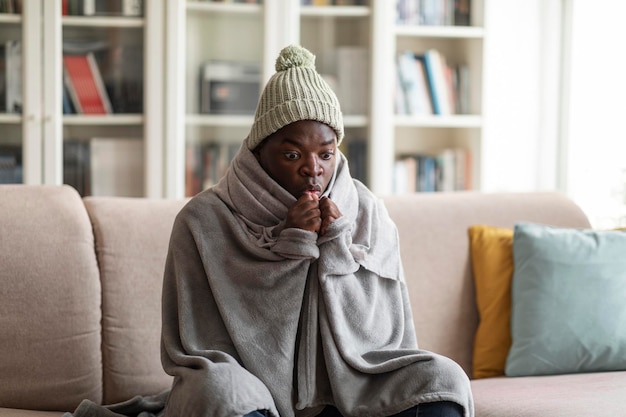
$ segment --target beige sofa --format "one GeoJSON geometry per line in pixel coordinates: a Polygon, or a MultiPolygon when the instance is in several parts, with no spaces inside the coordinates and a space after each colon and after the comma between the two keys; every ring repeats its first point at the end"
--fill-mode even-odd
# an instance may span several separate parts
{"type": "MultiPolygon", "coordinates": [[[[73,411],[83,398],[106,405],[167,390],[172,380],[161,369],[159,353],[161,281],[170,230],[175,216],[185,201],[115,198],[81,198],[71,187],[7,185],[0,188],[0,416],[61,416],[64,411],[73,411]]],[[[387,197],[386,204],[399,229],[403,258],[420,346],[454,358],[471,376],[473,339],[478,320],[467,235],[468,226],[479,223],[510,227],[520,219],[562,226],[589,227],[587,219],[578,207],[558,193],[483,194],[468,192],[445,194],[421,194],[387,197]]],[[[626,371],[542,377],[494,378],[472,380],[477,416],[626,416],[626,371]]]]}

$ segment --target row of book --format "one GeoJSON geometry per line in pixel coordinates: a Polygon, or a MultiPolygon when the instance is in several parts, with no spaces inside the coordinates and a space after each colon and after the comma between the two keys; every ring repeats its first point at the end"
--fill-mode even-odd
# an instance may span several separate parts
{"type": "Polygon", "coordinates": [[[23,0],[0,0],[0,13],[21,14],[23,5],[23,0]]]}
{"type": "Polygon", "coordinates": [[[62,0],[62,14],[72,16],[130,16],[135,17],[143,15],[143,0],[62,0]]]}
{"type": "MultiPolygon", "coordinates": [[[[143,63],[141,47],[134,47],[129,45],[85,51],[85,46],[78,47],[64,42],[63,64],[64,68],[63,93],[63,114],[143,113],[143,63]],[[97,56],[111,69],[103,79],[97,56]]],[[[22,42],[18,40],[8,40],[0,44],[0,113],[21,113],[23,104],[22,81],[22,42]]]]}
{"type": "Polygon", "coordinates": [[[8,40],[0,44],[0,113],[22,113],[22,98],[22,42],[18,40],[8,40]]]}
{"type": "Polygon", "coordinates": [[[430,154],[424,153],[405,155],[397,159],[394,164],[394,193],[399,194],[415,192],[446,192],[467,190],[472,189],[472,156],[469,150],[461,148],[447,148],[439,152],[430,154]]]}
{"type": "Polygon", "coordinates": [[[408,51],[398,53],[397,60],[396,91],[396,114],[421,115],[431,115],[470,114],[470,70],[466,64],[454,65],[448,64],[445,56],[435,49],[430,49],[421,54],[408,51]]]}
{"type": "Polygon", "coordinates": [[[470,0],[396,0],[396,23],[400,25],[448,26],[469,26],[471,23],[471,4],[470,0]]]}
{"type": "Polygon", "coordinates": [[[143,65],[142,50],[141,46],[123,45],[109,47],[105,41],[72,42],[64,42],[63,65],[64,69],[63,96],[63,114],[74,114],[100,115],[116,113],[143,113],[143,65]],[[109,70],[103,75],[101,71],[101,65],[109,70]]]}
{"type": "Polygon", "coordinates": [[[140,197],[144,195],[144,160],[143,141],[138,138],[101,137],[83,140],[77,139],[65,140],[63,144],[63,182],[73,187],[83,196],[109,196],[140,197]]]}
{"type": "Polygon", "coordinates": [[[186,145],[185,190],[185,195],[188,197],[194,196],[201,191],[214,185],[225,175],[226,171],[235,155],[241,146],[241,143],[219,143],[211,142],[209,143],[189,143],[186,145]]]}
{"type": "Polygon", "coordinates": [[[0,145],[0,184],[18,184],[23,182],[22,145],[14,145],[6,144],[4,145],[0,145]]]}
{"type": "Polygon", "coordinates": [[[356,138],[351,138],[348,141],[344,141],[340,147],[348,160],[350,171],[352,177],[359,180],[364,183],[367,183],[368,178],[367,174],[368,170],[367,159],[367,144],[365,140],[356,138]]]}

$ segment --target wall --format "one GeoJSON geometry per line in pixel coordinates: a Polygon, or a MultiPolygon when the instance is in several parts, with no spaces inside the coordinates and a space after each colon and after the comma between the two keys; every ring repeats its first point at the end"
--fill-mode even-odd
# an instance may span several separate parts
{"type": "Polygon", "coordinates": [[[491,0],[486,8],[485,77],[483,110],[485,120],[483,153],[482,190],[487,192],[500,191],[523,191],[556,189],[559,169],[558,146],[559,114],[558,100],[559,96],[560,28],[561,0],[491,0]]]}

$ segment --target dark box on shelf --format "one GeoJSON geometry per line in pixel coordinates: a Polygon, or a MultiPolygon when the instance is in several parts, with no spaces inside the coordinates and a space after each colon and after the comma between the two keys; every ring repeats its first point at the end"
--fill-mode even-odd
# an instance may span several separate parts
{"type": "Polygon", "coordinates": [[[202,65],[200,80],[200,113],[207,114],[254,114],[260,93],[260,86],[261,74],[260,65],[256,63],[250,63],[226,61],[210,61],[202,65]]]}

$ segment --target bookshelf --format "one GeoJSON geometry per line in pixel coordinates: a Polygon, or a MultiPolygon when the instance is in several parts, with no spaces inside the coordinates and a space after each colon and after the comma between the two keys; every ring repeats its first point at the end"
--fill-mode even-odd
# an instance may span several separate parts
{"type": "Polygon", "coordinates": [[[89,144],[95,139],[109,139],[112,145],[107,151],[121,145],[119,156],[128,153],[126,143],[130,137],[137,142],[133,145],[135,160],[129,159],[140,171],[141,181],[117,181],[116,188],[107,188],[107,193],[120,196],[159,197],[163,196],[163,73],[160,69],[164,58],[163,37],[164,1],[128,2],[141,5],[139,11],[103,10],[113,2],[62,0],[21,0],[22,9],[10,14],[0,14],[0,41],[20,40],[22,44],[21,70],[18,74],[23,82],[21,112],[10,113],[4,107],[0,113],[0,128],[4,133],[0,139],[0,149],[9,147],[17,150],[21,159],[22,177],[15,181],[30,184],[51,184],[72,183],[83,195],[91,195],[91,189],[103,189],[98,183],[111,183],[106,173],[89,162],[99,160],[98,146],[94,147],[94,154],[89,153],[89,144]],[[86,54],[92,52],[96,69],[103,82],[104,92],[112,107],[100,114],[83,114],[73,105],[63,107],[66,90],[64,55],[86,54]],[[81,9],[89,4],[93,7],[91,12],[81,9]],[[81,160],[72,157],[81,154],[81,160]]]}
{"type": "MultiPolygon", "coordinates": [[[[483,61],[486,32],[483,15],[487,0],[472,0],[470,26],[397,24],[396,0],[360,0],[348,5],[310,5],[298,0],[265,0],[251,3],[198,0],[146,0],[140,16],[99,15],[62,15],[63,0],[24,0],[22,13],[0,14],[0,39],[4,42],[11,39],[22,40],[23,109],[19,114],[0,110],[0,147],[13,146],[20,150],[23,168],[21,182],[61,184],[64,180],[64,144],[99,139],[120,139],[120,144],[133,137],[141,142],[143,183],[142,196],[176,198],[191,195],[217,179],[205,180],[206,170],[189,163],[203,153],[202,161],[220,144],[225,149],[219,155],[228,155],[248,134],[260,88],[274,72],[274,61],[280,49],[291,43],[300,43],[315,53],[318,70],[334,83],[343,105],[346,134],[342,150],[347,154],[354,174],[365,182],[377,195],[395,193],[394,168],[398,159],[411,154],[439,152],[450,148],[467,150],[471,155],[471,188],[480,189],[481,157],[484,153],[483,61]],[[120,110],[112,96],[113,112],[101,115],[63,114],[63,47],[86,39],[115,48],[129,45],[136,48],[132,58],[141,57],[142,67],[132,73],[141,76],[141,99],[134,102],[141,105],[120,110]],[[397,55],[404,50],[420,53],[435,48],[451,63],[466,64],[470,70],[469,108],[461,114],[397,114],[396,106],[397,55]],[[222,94],[242,65],[254,67],[244,76],[249,84],[239,85],[247,98],[242,110],[221,95],[211,103],[210,85],[222,94]],[[234,65],[226,75],[210,62],[234,65]],[[193,190],[189,183],[192,174],[203,178],[193,190]]],[[[101,75],[106,82],[124,66],[103,53],[101,75]]]]}
{"type": "Polygon", "coordinates": [[[407,156],[428,155],[435,157],[450,149],[460,149],[469,156],[465,164],[466,185],[461,188],[478,189],[480,176],[480,159],[482,148],[483,117],[482,113],[483,69],[483,45],[485,37],[483,14],[486,0],[472,0],[471,5],[471,21],[469,26],[455,26],[450,20],[445,23],[421,22],[417,19],[401,22],[396,9],[397,2],[375,2],[374,14],[375,22],[373,46],[375,75],[372,79],[372,89],[379,100],[373,102],[372,114],[378,115],[372,121],[371,138],[389,138],[389,140],[373,140],[369,157],[369,169],[372,180],[369,185],[378,195],[404,191],[402,187],[398,188],[398,183],[405,183],[397,178],[405,173],[395,172],[397,161],[407,156]],[[454,111],[450,114],[416,114],[408,110],[400,110],[396,101],[402,92],[396,84],[398,75],[397,66],[399,54],[408,51],[415,55],[421,55],[432,49],[439,51],[449,65],[466,65],[469,70],[469,102],[463,112],[454,111]]]}

